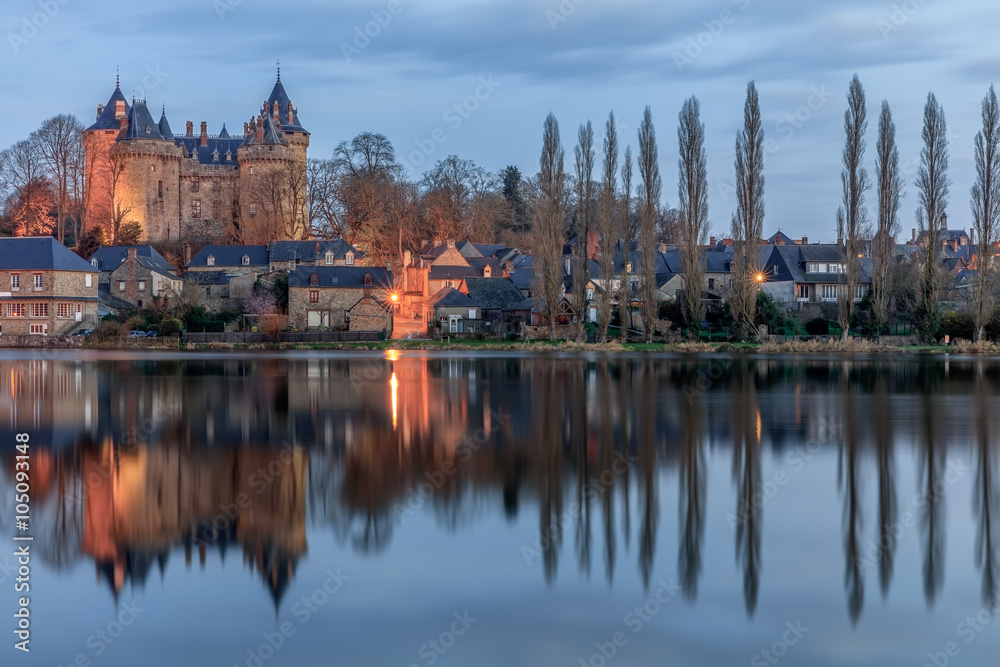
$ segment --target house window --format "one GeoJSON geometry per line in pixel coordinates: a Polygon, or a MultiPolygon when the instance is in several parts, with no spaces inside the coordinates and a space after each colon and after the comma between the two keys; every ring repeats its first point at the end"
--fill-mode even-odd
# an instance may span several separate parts
{"type": "Polygon", "coordinates": [[[708,278],[708,289],[711,290],[715,289],[715,279],[710,278],[709,280],[708,278]]]}
{"type": "Polygon", "coordinates": [[[314,273],[313,272],[310,276],[310,285],[314,286],[318,286],[318,274],[314,273]]]}
{"type": "Polygon", "coordinates": [[[594,297],[594,289],[592,288],[587,288],[586,293],[586,297],[587,301],[593,301],[594,297]]]}
{"type": "Polygon", "coordinates": [[[49,303],[31,303],[29,310],[29,316],[35,318],[48,317],[49,313],[49,303]]]}
{"type": "Polygon", "coordinates": [[[43,274],[34,274],[34,291],[41,291],[44,285],[43,274]]]}
{"type": "Polygon", "coordinates": [[[248,255],[244,255],[242,258],[242,265],[245,266],[249,266],[250,264],[250,259],[248,255]]]}
{"type": "Polygon", "coordinates": [[[800,284],[796,286],[796,298],[802,300],[808,300],[810,296],[809,291],[809,285],[804,284],[800,284]]]}
{"type": "Polygon", "coordinates": [[[354,265],[354,260],[355,258],[353,253],[352,252],[348,252],[346,256],[346,263],[349,267],[354,265]]]}
{"type": "Polygon", "coordinates": [[[806,273],[816,273],[820,272],[818,263],[807,263],[806,273]]]}
{"type": "Polygon", "coordinates": [[[319,303],[319,290],[309,290],[309,303],[319,303]]]}
{"type": "Polygon", "coordinates": [[[88,287],[92,287],[93,283],[92,282],[92,275],[90,274],[86,274],[85,277],[85,286],[88,287]]]}
{"type": "Polygon", "coordinates": [[[327,252],[325,256],[325,261],[327,265],[332,265],[334,262],[334,256],[332,252],[327,252]]]}
{"type": "Polygon", "coordinates": [[[145,291],[146,285],[146,281],[142,280],[141,280],[139,281],[138,282],[138,290],[142,292],[143,291],[145,291]]]}
{"type": "Polygon", "coordinates": [[[215,260],[214,256],[210,255],[207,258],[207,265],[210,266],[214,266],[215,264],[215,260]]]}
{"type": "Polygon", "coordinates": [[[837,285],[822,285],[822,296],[823,300],[835,300],[837,297],[837,285]]]}
{"type": "Polygon", "coordinates": [[[195,175],[192,180],[192,192],[200,192],[200,176],[195,175]]]}
{"type": "Polygon", "coordinates": [[[12,274],[10,278],[10,285],[11,291],[20,291],[20,274],[12,274]]]}
{"type": "Polygon", "coordinates": [[[192,202],[192,218],[201,218],[201,199],[194,199],[192,202]]]}
{"type": "Polygon", "coordinates": [[[634,294],[638,293],[638,288],[639,284],[638,281],[633,281],[630,283],[631,287],[631,292],[634,294]]]}
{"type": "Polygon", "coordinates": [[[69,318],[73,316],[73,311],[72,304],[68,303],[57,303],[57,317],[62,318],[69,318]]]}
{"type": "Polygon", "coordinates": [[[865,294],[865,287],[861,285],[855,286],[855,293],[854,300],[859,301],[863,299],[865,294]]]}
{"type": "Polygon", "coordinates": [[[447,287],[453,287],[453,285],[452,281],[448,280],[450,281],[445,281],[444,286],[447,287]]]}
{"type": "Polygon", "coordinates": [[[119,290],[120,292],[124,292],[126,289],[126,281],[120,281],[118,282],[119,290]]]}
{"type": "Polygon", "coordinates": [[[30,335],[47,335],[47,324],[30,324],[29,331],[30,335]]]}
{"type": "Polygon", "coordinates": [[[7,309],[7,317],[25,317],[25,303],[9,303],[7,309]]]}
{"type": "Polygon", "coordinates": [[[256,203],[252,202],[249,205],[249,213],[250,217],[255,217],[257,214],[257,207],[256,203]]]}

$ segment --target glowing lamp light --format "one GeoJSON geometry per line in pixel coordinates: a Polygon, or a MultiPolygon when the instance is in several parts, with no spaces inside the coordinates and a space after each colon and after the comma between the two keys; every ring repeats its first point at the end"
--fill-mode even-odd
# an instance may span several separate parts
{"type": "Polygon", "coordinates": [[[763,274],[757,274],[756,279],[757,282],[762,282],[764,281],[764,277],[763,274]]]}
{"type": "Polygon", "coordinates": [[[399,295],[395,293],[394,292],[391,296],[391,300],[394,302],[398,302],[399,300],[399,295]]]}

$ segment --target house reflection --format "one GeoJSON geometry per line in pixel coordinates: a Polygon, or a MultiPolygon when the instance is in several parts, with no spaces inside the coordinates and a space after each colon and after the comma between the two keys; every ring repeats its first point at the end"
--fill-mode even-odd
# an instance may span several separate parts
{"type": "MultiPolygon", "coordinates": [[[[537,538],[531,548],[546,582],[570,571],[586,577],[597,571],[612,586],[626,567],[647,587],[663,567],[676,572],[684,595],[694,602],[706,573],[705,533],[715,524],[728,527],[746,613],[752,616],[768,583],[763,538],[765,486],[789,455],[805,448],[835,464],[842,521],[843,582],[849,618],[856,623],[863,613],[865,586],[876,581],[887,596],[898,551],[900,452],[912,453],[922,503],[912,530],[919,532],[925,596],[932,604],[943,587],[944,511],[950,445],[964,443],[974,446],[976,555],[985,600],[997,600],[997,468],[995,368],[952,360],[947,376],[935,363],[812,359],[799,363],[768,359],[581,355],[484,357],[391,354],[318,357],[238,357],[82,362],[56,360],[0,361],[0,394],[11,398],[0,414],[0,435],[32,431],[39,551],[48,564],[63,569],[84,558],[94,562],[100,578],[116,595],[182,555],[191,568],[217,555],[228,567],[235,549],[278,606],[309,546],[307,537],[319,529],[364,554],[392,548],[394,531],[413,514],[430,515],[445,531],[464,531],[493,509],[509,522],[528,521],[537,538]],[[936,408],[934,396],[956,397],[945,412],[936,408]],[[714,500],[728,485],[733,493],[725,508],[714,500]],[[677,537],[677,550],[661,554],[663,541],[677,537]],[[678,494],[677,512],[660,512],[674,497],[678,494]]],[[[13,481],[12,457],[5,457],[3,485],[13,481]]]]}

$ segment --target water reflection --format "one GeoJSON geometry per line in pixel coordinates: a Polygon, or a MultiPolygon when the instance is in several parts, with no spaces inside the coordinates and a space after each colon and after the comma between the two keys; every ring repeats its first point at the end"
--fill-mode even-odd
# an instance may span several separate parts
{"type": "MultiPolygon", "coordinates": [[[[945,499],[963,469],[954,460],[967,450],[974,470],[975,565],[982,574],[982,602],[995,606],[998,593],[996,447],[989,436],[997,431],[996,366],[979,361],[925,362],[810,360],[794,363],[764,359],[709,360],[594,356],[485,358],[395,355],[365,358],[215,358],[82,361],[50,359],[0,362],[0,391],[10,399],[0,420],[5,443],[16,430],[29,430],[38,444],[34,460],[39,549],[47,564],[62,571],[89,561],[113,595],[144,582],[181,554],[190,569],[215,557],[228,563],[234,553],[279,606],[315,531],[325,531],[359,554],[391,550],[399,527],[414,514],[430,515],[447,532],[471,531],[494,510],[514,526],[526,512],[537,516],[537,550],[545,583],[598,573],[611,588],[624,568],[633,568],[648,591],[656,568],[668,560],[686,597],[695,602],[706,577],[706,525],[728,526],[747,617],[755,615],[764,585],[763,521],[770,502],[798,469],[790,455],[807,443],[818,443],[816,457],[835,456],[839,492],[847,617],[856,624],[864,612],[865,588],[876,565],[881,596],[888,597],[905,532],[917,527],[924,597],[933,606],[945,584],[945,499]],[[915,478],[915,500],[901,511],[897,474],[915,478]],[[678,499],[677,520],[660,511],[674,482],[678,499]],[[731,479],[711,474],[713,459],[731,460],[731,479]],[[914,455],[910,473],[898,469],[900,450],[914,455]],[[677,549],[662,549],[676,535],[677,549]]],[[[12,484],[11,457],[4,457],[4,485],[12,484]]]]}

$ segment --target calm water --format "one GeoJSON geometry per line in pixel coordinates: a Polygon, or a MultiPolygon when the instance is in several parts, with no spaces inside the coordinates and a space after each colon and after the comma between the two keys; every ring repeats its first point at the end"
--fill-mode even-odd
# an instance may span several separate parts
{"type": "Polygon", "coordinates": [[[2,665],[280,665],[594,665],[995,665],[1000,654],[1000,623],[991,623],[998,596],[1000,363],[970,359],[677,358],[665,356],[463,354],[155,356],[7,353],[0,364],[0,609],[5,625],[2,665]],[[13,650],[14,444],[17,431],[32,435],[31,655],[13,650]]]}

